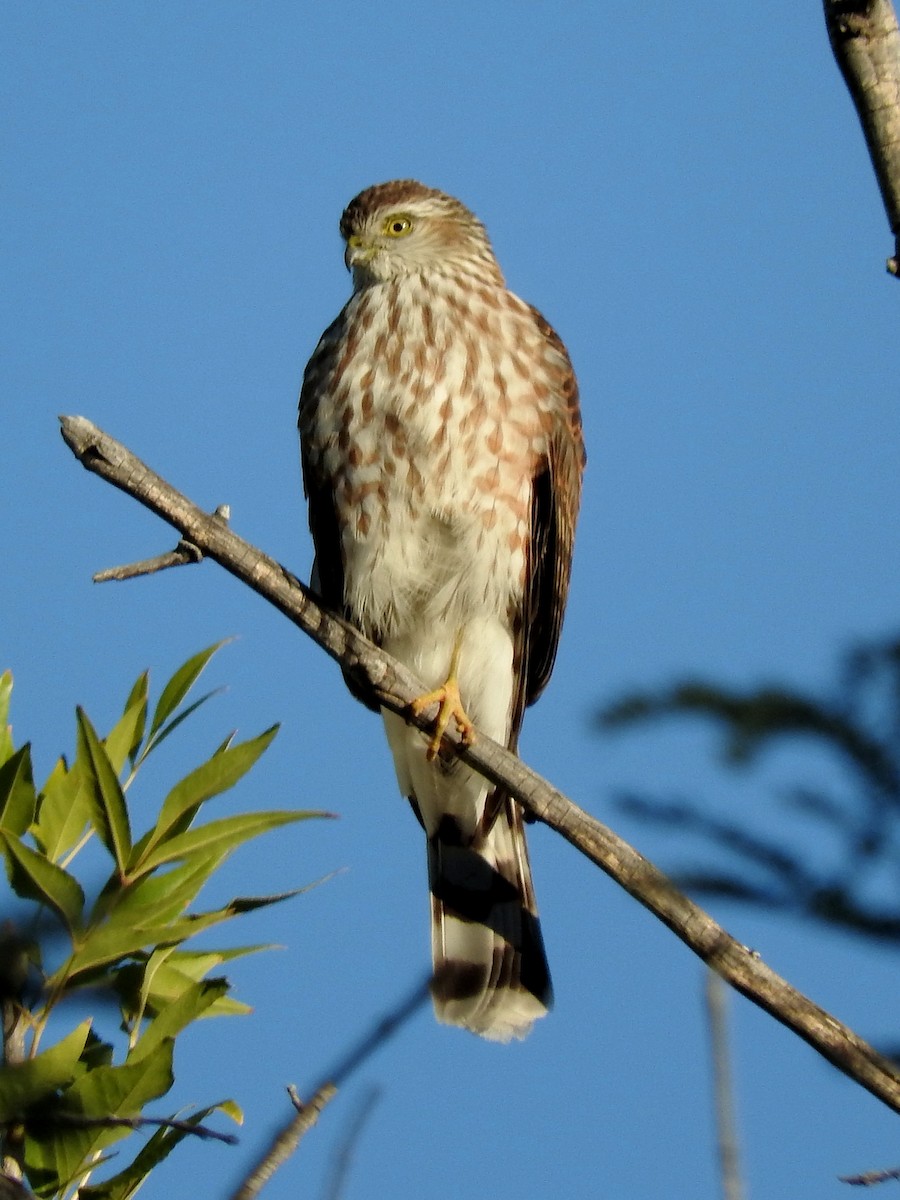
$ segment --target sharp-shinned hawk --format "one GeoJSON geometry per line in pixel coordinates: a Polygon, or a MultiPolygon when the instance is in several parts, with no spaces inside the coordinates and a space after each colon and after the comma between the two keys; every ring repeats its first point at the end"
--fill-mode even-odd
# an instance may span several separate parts
{"type": "Polygon", "coordinates": [[[442,731],[454,720],[465,740],[477,729],[515,751],[524,709],[540,696],[554,664],[568,585],[584,458],[576,380],[564,346],[542,315],[507,289],[484,227],[460,201],[410,180],[379,184],[359,194],[344,211],[340,226],[354,294],[323,335],[304,373],[299,414],[304,482],[316,555],[312,584],[326,602],[433,688],[417,707],[439,703],[439,717],[431,739],[390,711],[382,713],[399,783],[426,833],[432,914],[433,996],[437,1018],[497,1041],[523,1036],[551,1004],[552,990],[538,921],[520,806],[441,747],[442,731]]]}

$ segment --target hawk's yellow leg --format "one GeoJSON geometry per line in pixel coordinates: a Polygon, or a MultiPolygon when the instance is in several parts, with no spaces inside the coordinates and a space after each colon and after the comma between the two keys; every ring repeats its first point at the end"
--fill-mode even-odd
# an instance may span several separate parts
{"type": "Polygon", "coordinates": [[[419,717],[436,702],[439,706],[433,733],[426,751],[427,761],[433,761],[440,751],[444,735],[452,720],[456,723],[463,744],[470,745],[475,739],[475,726],[466,713],[462,703],[457,676],[461,638],[461,634],[454,648],[447,678],[444,683],[435,689],[421,695],[410,703],[410,712],[419,717]]]}

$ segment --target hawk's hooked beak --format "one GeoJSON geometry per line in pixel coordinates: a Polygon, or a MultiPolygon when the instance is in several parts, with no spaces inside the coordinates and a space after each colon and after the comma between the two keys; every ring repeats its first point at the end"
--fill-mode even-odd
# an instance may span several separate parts
{"type": "Polygon", "coordinates": [[[374,247],[366,244],[364,240],[360,235],[355,234],[348,237],[344,258],[345,264],[348,270],[352,270],[354,266],[366,264],[371,258],[374,252],[374,247]]]}

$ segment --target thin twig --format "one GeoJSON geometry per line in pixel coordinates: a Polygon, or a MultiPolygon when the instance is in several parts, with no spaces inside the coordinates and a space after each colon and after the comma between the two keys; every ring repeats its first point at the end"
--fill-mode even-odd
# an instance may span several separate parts
{"type": "Polygon", "coordinates": [[[49,1119],[54,1126],[64,1125],[76,1128],[114,1128],[119,1127],[137,1130],[146,1127],[162,1127],[192,1135],[202,1140],[215,1140],[230,1145],[237,1145],[238,1139],[235,1135],[223,1133],[200,1124],[194,1124],[187,1120],[164,1118],[112,1116],[92,1116],[58,1109],[53,1111],[49,1119]]]}
{"type": "Polygon", "coordinates": [[[714,1088],[714,1106],[723,1200],[743,1200],[744,1190],[741,1176],[727,1025],[727,993],[722,979],[710,969],[705,972],[705,999],[709,1025],[714,1088]]]}
{"type": "Polygon", "coordinates": [[[151,574],[176,566],[201,562],[203,557],[199,549],[182,539],[174,550],[146,559],[101,570],[92,575],[93,582],[98,583],[128,579],[151,574]]]}
{"type": "MultiPolygon", "coordinates": [[[[810,1044],[820,1054],[895,1111],[900,1112],[900,1075],[894,1065],[849,1028],[808,999],[763,963],[757,952],[739,943],[635,849],[527,767],[516,756],[480,733],[472,745],[462,746],[457,733],[451,732],[446,739],[470,767],[514,796],[534,816],[551,826],[668,926],[697,955],[731,985],[810,1044]]],[[[63,437],[84,467],[140,501],[283,613],[344,667],[375,701],[419,727],[427,730],[437,707],[414,716],[408,706],[425,689],[410,671],[368,641],[348,623],[322,609],[312,594],[290,572],[199,509],[123,446],[82,417],[62,417],[63,437]]]]}
{"type": "MultiPolygon", "coordinates": [[[[203,555],[199,547],[182,538],[174,550],[146,559],[102,570],[91,576],[94,583],[123,580],[151,574],[176,566],[202,562],[203,555]]],[[[218,506],[212,515],[226,523],[230,518],[230,507],[225,504],[218,506]]]]}

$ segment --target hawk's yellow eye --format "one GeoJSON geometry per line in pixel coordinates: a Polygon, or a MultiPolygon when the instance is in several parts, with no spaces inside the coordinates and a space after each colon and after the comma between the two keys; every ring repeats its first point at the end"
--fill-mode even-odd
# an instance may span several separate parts
{"type": "Polygon", "coordinates": [[[402,237],[410,233],[412,229],[412,220],[407,216],[403,214],[392,214],[386,218],[383,227],[383,233],[390,237],[402,237]]]}

